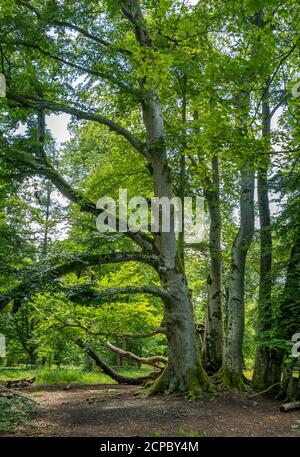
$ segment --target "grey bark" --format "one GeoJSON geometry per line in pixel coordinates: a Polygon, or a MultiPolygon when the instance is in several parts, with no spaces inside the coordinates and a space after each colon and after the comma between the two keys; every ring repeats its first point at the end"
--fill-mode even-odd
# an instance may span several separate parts
{"type": "MultiPolygon", "coordinates": [[[[259,292],[258,305],[257,310],[258,314],[257,331],[258,336],[263,333],[271,329],[272,323],[272,307],[271,300],[272,280],[271,276],[272,264],[272,243],[271,222],[268,192],[268,173],[269,159],[268,155],[261,158],[259,165],[257,181],[257,187],[260,225],[260,269],[259,292]]],[[[275,373],[272,368],[273,352],[266,346],[258,345],[256,352],[253,378],[253,382],[256,387],[262,389],[266,388],[279,381],[280,372],[277,369],[277,377],[274,377],[275,373]]],[[[262,138],[266,140],[269,152],[271,148],[270,140],[271,126],[271,118],[269,100],[269,88],[268,90],[269,81],[267,81],[267,90],[265,88],[262,103],[262,113],[263,119],[262,138]]]]}
{"type": "MultiPolygon", "coordinates": [[[[191,395],[197,395],[200,389],[210,389],[211,385],[201,365],[193,314],[192,304],[189,295],[188,285],[177,248],[175,232],[173,225],[169,232],[159,231],[155,236],[155,245],[160,255],[161,263],[158,270],[162,288],[166,290],[172,298],[165,302],[164,324],[168,341],[169,352],[168,357],[168,365],[159,379],[153,386],[152,391],[154,393],[166,390],[170,392],[176,391],[187,392],[191,395]]],[[[144,94],[142,105],[143,118],[146,134],[150,168],[152,172],[153,187],[155,196],[160,198],[165,197],[172,199],[173,195],[172,182],[164,139],[164,122],[159,98],[157,93],[154,89],[145,88],[151,86],[146,74],[141,83],[144,94]]],[[[152,47],[152,42],[144,26],[145,22],[138,1],[126,0],[122,2],[122,10],[124,14],[133,25],[137,41],[141,47],[152,47]]]]}
{"type": "Polygon", "coordinates": [[[222,280],[222,262],[221,239],[221,224],[222,226],[220,207],[219,189],[220,185],[219,180],[219,164],[218,157],[214,157],[212,161],[212,182],[210,188],[204,187],[204,193],[208,206],[210,218],[209,240],[210,262],[210,272],[207,280],[208,298],[205,326],[203,358],[204,364],[206,371],[213,373],[217,371],[222,366],[223,352],[223,303],[222,280]]]}
{"type": "MultiPolygon", "coordinates": [[[[201,385],[206,388],[209,384],[202,371],[194,323],[192,304],[190,300],[187,282],[177,251],[175,232],[172,229],[169,233],[160,231],[155,237],[155,243],[161,258],[161,266],[159,272],[162,288],[166,290],[172,299],[165,303],[164,325],[166,329],[169,347],[168,365],[162,376],[162,382],[155,385],[154,389],[173,391],[191,392],[201,385]]],[[[168,197],[170,200],[173,196],[170,174],[164,142],[164,136],[163,121],[159,101],[156,94],[152,92],[143,106],[143,111],[149,150],[151,154],[151,162],[154,191],[157,197],[168,197]]]]}
{"type": "Polygon", "coordinates": [[[242,353],[244,329],[244,291],[245,267],[247,252],[251,242],[254,232],[254,172],[250,163],[246,160],[242,166],[241,175],[240,204],[240,227],[232,247],[231,254],[231,262],[229,288],[228,311],[228,322],[225,335],[224,354],[224,360],[223,364],[224,374],[223,380],[224,384],[234,387],[240,388],[242,384],[243,356],[242,353]]]}

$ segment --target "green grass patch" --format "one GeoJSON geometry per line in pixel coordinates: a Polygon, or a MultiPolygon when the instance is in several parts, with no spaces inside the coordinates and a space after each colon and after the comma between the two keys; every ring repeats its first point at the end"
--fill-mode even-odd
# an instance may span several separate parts
{"type": "Polygon", "coordinates": [[[244,372],[243,372],[245,377],[250,381],[252,380],[253,374],[253,370],[244,370],[244,372]]]}
{"type": "Polygon", "coordinates": [[[18,425],[22,425],[27,427],[31,425],[32,416],[34,412],[35,408],[35,403],[25,398],[14,398],[8,399],[4,397],[0,397],[0,433],[3,433],[11,431],[18,425]]]}
{"type": "MultiPolygon", "coordinates": [[[[20,379],[29,376],[37,377],[35,383],[39,385],[46,384],[64,384],[68,383],[87,384],[115,384],[115,382],[108,376],[98,371],[84,371],[83,369],[75,367],[47,368],[18,368],[0,367],[0,381],[4,382],[8,380],[20,379]]],[[[126,376],[131,377],[146,376],[151,370],[147,368],[136,369],[134,368],[130,368],[126,369],[119,369],[118,372],[126,376]]]]}

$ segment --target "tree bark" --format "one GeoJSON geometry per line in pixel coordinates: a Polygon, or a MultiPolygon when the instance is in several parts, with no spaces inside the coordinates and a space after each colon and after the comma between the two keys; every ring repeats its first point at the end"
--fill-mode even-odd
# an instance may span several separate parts
{"type": "Polygon", "coordinates": [[[151,380],[155,379],[158,375],[158,373],[154,372],[147,376],[142,377],[134,378],[123,376],[118,373],[114,370],[102,360],[96,352],[86,343],[77,338],[76,343],[80,348],[84,350],[87,355],[93,359],[98,367],[106,374],[118,383],[120,384],[139,385],[143,384],[151,380]]]}
{"type": "MultiPolygon", "coordinates": [[[[166,290],[172,298],[165,302],[164,324],[168,341],[169,353],[167,366],[160,378],[154,383],[151,389],[151,393],[157,393],[162,391],[175,392],[173,391],[186,392],[191,396],[196,396],[203,390],[214,390],[201,364],[195,328],[192,305],[190,300],[188,286],[182,265],[177,250],[174,226],[169,232],[160,231],[155,236],[155,243],[161,259],[161,265],[158,269],[162,288],[166,290]]],[[[173,194],[170,174],[164,142],[164,128],[160,105],[156,92],[151,92],[143,106],[143,113],[147,136],[148,147],[151,155],[151,163],[153,184],[155,196],[160,198],[164,197],[173,198],[173,194]]]]}
{"type": "Polygon", "coordinates": [[[231,251],[231,263],[229,289],[228,312],[228,322],[225,337],[224,351],[223,372],[223,384],[227,386],[236,388],[243,389],[243,383],[242,379],[243,373],[243,356],[242,352],[243,346],[244,324],[244,291],[245,267],[247,252],[251,242],[254,232],[254,173],[252,167],[247,160],[245,161],[242,168],[241,173],[240,208],[240,227],[231,251]]]}
{"type": "Polygon", "coordinates": [[[280,411],[283,412],[287,412],[295,410],[300,410],[300,401],[296,402],[295,402],[284,404],[280,407],[280,411]]]}
{"type": "MultiPolygon", "coordinates": [[[[166,290],[172,299],[164,300],[165,305],[164,320],[169,351],[168,358],[168,364],[162,374],[151,388],[150,393],[158,393],[163,391],[172,392],[186,392],[192,397],[197,396],[203,391],[213,390],[213,386],[210,382],[201,364],[194,321],[193,310],[186,278],[177,247],[175,231],[172,223],[170,232],[162,232],[161,227],[155,235],[155,245],[160,257],[160,264],[158,271],[162,288],[166,290]]],[[[159,198],[167,197],[170,201],[173,197],[172,179],[170,172],[164,138],[164,122],[159,97],[147,75],[140,82],[143,93],[142,109],[147,141],[147,149],[149,153],[149,168],[152,172],[154,195],[159,198]]],[[[122,5],[122,11],[126,18],[132,23],[137,41],[141,48],[152,48],[152,41],[145,27],[145,22],[139,2],[135,0],[123,0],[122,5]]],[[[171,210],[171,221],[173,221],[173,214],[171,210]]]]}
{"type": "MultiPolygon", "coordinates": [[[[299,312],[300,306],[299,290],[300,278],[300,238],[295,240],[294,244],[291,251],[290,258],[288,266],[285,286],[283,300],[280,307],[277,323],[277,329],[279,332],[281,338],[287,341],[292,341],[292,336],[298,332],[300,327],[300,316],[299,312]]],[[[290,364],[283,364],[283,360],[286,353],[282,350],[277,350],[278,364],[282,369],[282,378],[280,391],[278,395],[278,398],[288,401],[296,401],[300,400],[300,378],[293,378],[293,370],[298,359],[294,359],[290,364]]]]}
{"type": "Polygon", "coordinates": [[[210,218],[209,243],[210,259],[211,264],[210,271],[207,281],[208,293],[208,300],[206,316],[203,354],[202,358],[205,368],[208,373],[214,373],[218,371],[222,365],[223,353],[223,304],[222,281],[222,263],[221,240],[221,220],[219,190],[219,166],[218,157],[214,157],[212,161],[212,170],[213,174],[211,188],[204,187],[204,193],[208,206],[210,218]]]}
{"type": "MultiPolygon", "coordinates": [[[[264,333],[270,330],[272,325],[272,305],[271,300],[272,280],[271,276],[272,264],[272,243],[271,222],[268,192],[268,173],[269,159],[268,155],[264,155],[260,160],[257,181],[258,204],[259,210],[260,232],[260,268],[259,295],[257,311],[258,315],[257,322],[257,335],[261,334],[262,339],[265,339],[264,333]]],[[[266,344],[258,344],[255,359],[255,364],[253,376],[253,383],[257,388],[262,389],[267,388],[280,380],[280,371],[274,369],[273,353],[266,344]]],[[[269,101],[269,92],[268,88],[264,90],[264,95],[262,101],[262,112],[263,120],[262,137],[267,142],[266,147],[269,152],[271,147],[270,141],[271,125],[271,119],[269,101]]],[[[267,81],[267,88],[270,82],[267,81]]]]}

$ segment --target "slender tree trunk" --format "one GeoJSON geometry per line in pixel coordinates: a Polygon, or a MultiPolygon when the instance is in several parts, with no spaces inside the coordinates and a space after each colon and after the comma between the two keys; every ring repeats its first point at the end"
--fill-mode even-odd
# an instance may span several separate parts
{"type": "Polygon", "coordinates": [[[46,202],[45,216],[44,227],[44,233],[42,247],[42,257],[46,257],[48,253],[49,235],[49,230],[50,210],[51,203],[52,183],[47,181],[46,186],[47,191],[46,202]]]}
{"type": "Polygon", "coordinates": [[[242,353],[243,347],[244,323],[244,291],[245,267],[247,252],[251,242],[254,232],[254,173],[251,165],[247,160],[243,165],[241,172],[240,211],[240,227],[231,251],[231,263],[229,287],[228,314],[228,322],[225,337],[224,351],[223,372],[223,384],[227,386],[234,387],[239,389],[243,388],[243,383],[242,379],[243,373],[243,357],[242,353]]]}
{"type": "Polygon", "coordinates": [[[184,223],[184,209],[185,211],[184,202],[186,182],[186,159],[185,152],[187,144],[186,141],[186,121],[187,99],[187,78],[185,74],[180,82],[182,90],[181,111],[181,115],[183,130],[183,137],[181,142],[182,148],[180,159],[180,166],[179,185],[178,196],[180,197],[182,206],[182,223],[181,232],[178,233],[178,253],[180,257],[183,269],[185,265],[184,244],[185,240],[184,232],[185,228],[184,223]]]}
{"type": "Polygon", "coordinates": [[[203,354],[202,358],[205,368],[208,373],[214,373],[218,371],[222,365],[223,351],[223,304],[222,281],[222,263],[221,240],[221,220],[219,190],[219,168],[218,157],[214,157],[212,161],[212,170],[213,174],[211,188],[204,187],[204,195],[207,201],[210,217],[209,243],[210,257],[210,272],[207,280],[208,294],[208,300],[206,316],[203,354]]]}
{"type": "MultiPolygon", "coordinates": [[[[153,384],[150,392],[172,391],[188,392],[192,397],[202,390],[214,389],[201,365],[199,349],[198,348],[192,308],[188,287],[177,246],[174,226],[168,233],[158,229],[155,235],[155,246],[160,258],[160,264],[157,269],[160,279],[162,288],[166,290],[171,298],[164,298],[165,309],[164,320],[169,349],[168,364],[164,371],[157,381],[153,384]]],[[[146,157],[152,176],[154,195],[159,198],[165,197],[170,200],[173,198],[173,185],[170,173],[164,139],[164,128],[162,112],[158,95],[153,85],[152,79],[146,74],[139,79],[142,97],[141,103],[147,141],[147,152],[146,157]]],[[[119,4],[124,17],[128,19],[133,28],[137,44],[144,50],[154,49],[154,45],[146,27],[147,23],[143,15],[139,0],[122,0],[119,4]]]]}
{"type": "MultiPolygon", "coordinates": [[[[269,162],[269,157],[265,155],[260,159],[257,182],[257,187],[260,225],[260,270],[259,293],[257,312],[258,312],[257,333],[264,341],[266,344],[266,338],[264,333],[270,330],[272,325],[272,305],[271,300],[272,280],[271,276],[272,262],[272,242],[271,223],[268,192],[268,178],[267,178],[269,162]]],[[[253,382],[256,387],[263,390],[279,381],[281,379],[274,379],[275,371],[271,368],[273,353],[267,346],[258,344],[256,352],[253,378],[253,382]]],[[[262,111],[263,119],[262,138],[265,139],[268,152],[271,146],[270,142],[271,122],[269,99],[269,90],[264,90],[264,96],[262,102],[262,111]]]]}

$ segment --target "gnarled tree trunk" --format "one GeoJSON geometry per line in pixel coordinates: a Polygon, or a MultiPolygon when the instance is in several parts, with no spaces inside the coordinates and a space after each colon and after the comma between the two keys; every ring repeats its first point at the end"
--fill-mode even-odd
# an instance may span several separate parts
{"type": "MultiPolygon", "coordinates": [[[[201,365],[193,314],[192,304],[190,300],[188,286],[177,249],[175,231],[171,223],[171,230],[167,232],[160,231],[155,236],[155,245],[160,255],[161,263],[159,271],[162,288],[166,290],[172,299],[165,301],[164,327],[165,325],[169,349],[168,364],[161,376],[152,386],[151,392],[155,393],[163,391],[174,392],[174,391],[187,392],[192,396],[196,395],[203,390],[212,390],[213,387],[201,365]]],[[[143,113],[147,136],[148,147],[150,152],[153,184],[155,196],[160,198],[165,197],[172,199],[173,195],[171,179],[164,142],[164,133],[163,120],[159,101],[156,93],[152,90],[143,104],[143,113]]]]}
{"type": "MultiPolygon", "coordinates": [[[[164,300],[165,305],[164,322],[169,349],[168,364],[160,377],[152,386],[151,392],[155,393],[163,391],[174,392],[172,391],[186,392],[193,397],[203,390],[214,390],[201,364],[192,307],[187,282],[176,241],[174,226],[171,225],[170,232],[163,232],[160,227],[155,236],[155,245],[160,257],[160,264],[158,271],[162,287],[172,298],[164,300]]],[[[153,86],[153,82],[145,75],[140,82],[141,88],[143,93],[142,104],[143,119],[146,132],[149,168],[152,172],[154,195],[160,199],[166,197],[170,200],[173,198],[172,180],[169,168],[164,138],[164,123],[158,94],[153,86]]],[[[145,26],[145,22],[139,1],[125,0],[122,3],[122,11],[126,18],[131,22],[135,32],[136,39],[141,48],[153,48],[152,41],[145,26]]]]}

